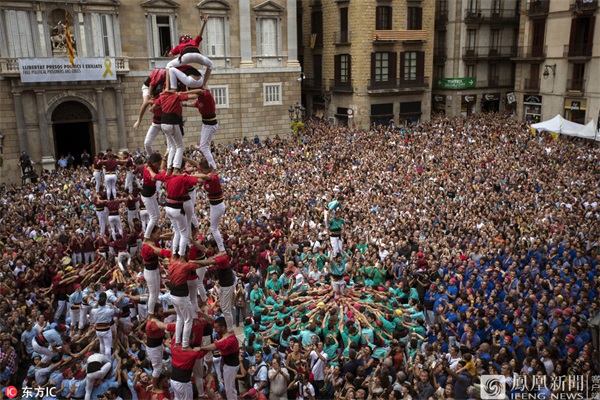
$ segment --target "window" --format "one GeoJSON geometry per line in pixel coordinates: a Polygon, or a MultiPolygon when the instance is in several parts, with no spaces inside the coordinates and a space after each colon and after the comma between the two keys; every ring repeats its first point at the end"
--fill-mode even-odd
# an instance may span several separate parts
{"type": "Polygon", "coordinates": [[[498,65],[496,64],[488,64],[488,81],[489,86],[497,86],[499,77],[498,74],[498,65]]]}
{"type": "Polygon", "coordinates": [[[348,16],[348,8],[346,7],[342,7],[344,8],[340,8],[340,34],[339,38],[338,43],[349,43],[348,16]]]}
{"type": "Polygon", "coordinates": [[[8,40],[8,48],[9,56],[17,58],[26,57],[34,57],[35,53],[32,32],[31,17],[29,12],[25,11],[5,10],[5,17],[8,40]]]}
{"type": "Polygon", "coordinates": [[[314,35],[314,44],[312,41],[313,39],[311,39],[311,49],[315,46],[323,46],[323,14],[322,10],[316,10],[311,13],[311,34],[314,35]]]}
{"type": "Polygon", "coordinates": [[[467,65],[466,68],[466,77],[473,78],[475,78],[475,66],[473,65],[467,65]]]}
{"type": "Polygon", "coordinates": [[[407,30],[422,30],[422,7],[408,7],[407,12],[407,30]]]}
{"type": "Polygon", "coordinates": [[[493,50],[497,50],[499,45],[499,41],[500,31],[497,29],[493,29],[491,30],[490,41],[490,49],[493,50]]]}
{"type": "Polygon", "coordinates": [[[499,14],[500,12],[500,0],[492,0],[492,14],[499,14]]]}
{"type": "Polygon", "coordinates": [[[336,85],[342,86],[347,84],[349,85],[351,81],[351,55],[347,54],[340,54],[335,56],[334,62],[335,72],[335,81],[336,85]]]}
{"type": "Polygon", "coordinates": [[[467,49],[472,50],[476,49],[475,48],[476,40],[476,30],[474,29],[470,29],[468,30],[467,31],[467,49]]]}
{"type": "Polygon", "coordinates": [[[94,55],[102,57],[105,56],[115,56],[115,46],[113,24],[113,19],[112,15],[104,14],[92,14],[92,27],[94,55]]]}
{"type": "Polygon", "coordinates": [[[278,56],[277,45],[277,36],[278,22],[276,18],[260,18],[260,55],[267,56],[278,56]]]}
{"type": "Polygon", "coordinates": [[[388,81],[389,77],[389,53],[383,53],[375,53],[375,82],[383,82],[388,81]]]}
{"type": "Polygon", "coordinates": [[[392,30],[392,7],[386,6],[376,6],[376,30],[392,30]]]}
{"type": "Polygon", "coordinates": [[[477,11],[477,0],[468,0],[468,13],[471,14],[476,13],[477,11]]]}
{"type": "Polygon", "coordinates": [[[229,108],[228,85],[212,86],[211,84],[210,90],[213,95],[217,109],[229,108]]]}
{"type": "Polygon", "coordinates": [[[205,52],[208,57],[225,57],[225,33],[226,29],[225,22],[225,17],[210,16],[207,22],[206,29],[206,34],[204,39],[206,43],[205,48],[205,52]]]}
{"type": "Polygon", "coordinates": [[[271,105],[282,105],[282,98],[281,94],[282,84],[280,83],[263,83],[264,95],[264,106],[271,105]]]}
{"type": "Polygon", "coordinates": [[[167,57],[170,50],[174,47],[174,43],[177,43],[176,34],[177,31],[176,26],[176,22],[174,16],[166,15],[149,15],[149,19],[151,26],[151,40],[152,44],[150,53],[152,57],[167,57]]]}
{"type": "Polygon", "coordinates": [[[404,52],[403,69],[402,79],[406,80],[415,80],[417,76],[417,52],[404,52]]]}

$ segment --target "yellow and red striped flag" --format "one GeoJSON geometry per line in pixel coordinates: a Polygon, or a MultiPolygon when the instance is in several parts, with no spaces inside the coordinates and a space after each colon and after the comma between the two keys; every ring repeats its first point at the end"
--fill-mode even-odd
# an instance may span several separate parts
{"type": "Polygon", "coordinates": [[[66,11],[65,13],[65,23],[66,27],[65,28],[66,30],[65,35],[66,33],[67,50],[69,58],[72,68],[76,67],[75,66],[74,59],[74,52],[70,29],[68,17],[68,13],[66,11]]]}

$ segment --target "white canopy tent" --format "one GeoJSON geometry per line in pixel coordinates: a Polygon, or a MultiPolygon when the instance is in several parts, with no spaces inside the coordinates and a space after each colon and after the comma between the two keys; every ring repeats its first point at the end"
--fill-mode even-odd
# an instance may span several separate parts
{"type": "Polygon", "coordinates": [[[565,119],[559,115],[556,115],[555,117],[549,120],[534,124],[530,126],[539,131],[546,131],[593,140],[600,141],[600,135],[596,128],[596,123],[592,120],[585,125],[579,124],[565,119]]]}

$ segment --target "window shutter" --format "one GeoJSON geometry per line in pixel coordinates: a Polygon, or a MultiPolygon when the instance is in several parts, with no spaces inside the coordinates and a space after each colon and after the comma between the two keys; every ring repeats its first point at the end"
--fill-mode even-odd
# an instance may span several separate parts
{"type": "Polygon", "coordinates": [[[577,34],[578,27],[578,23],[579,19],[575,18],[573,19],[572,20],[571,27],[569,44],[570,48],[570,52],[573,52],[575,49],[577,34]]]}
{"type": "Polygon", "coordinates": [[[396,82],[397,74],[397,53],[395,52],[390,52],[389,55],[389,70],[388,81],[392,83],[396,82]]]}
{"type": "Polygon", "coordinates": [[[351,70],[352,72],[351,65],[351,54],[348,54],[348,59],[347,68],[348,68],[347,72],[348,82],[351,83],[352,77],[351,70]]]}
{"type": "Polygon", "coordinates": [[[33,45],[32,29],[31,24],[30,16],[29,12],[23,11],[18,12],[19,18],[19,25],[21,37],[21,47],[23,56],[27,56],[31,57],[35,56],[35,53],[33,45]]]}
{"type": "Polygon", "coordinates": [[[373,52],[371,54],[371,83],[372,85],[375,84],[376,76],[376,54],[377,53],[373,52]]]}
{"type": "Polygon", "coordinates": [[[401,82],[404,82],[406,79],[405,63],[406,61],[405,52],[401,52],[400,55],[400,78],[401,82]]]}
{"type": "Polygon", "coordinates": [[[417,80],[422,81],[424,77],[424,59],[425,53],[421,51],[417,53],[417,60],[416,72],[417,80]]]}
{"type": "Polygon", "coordinates": [[[153,56],[156,57],[160,57],[161,55],[159,39],[159,36],[157,24],[157,20],[156,15],[152,15],[151,17],[152,35],[153,48],[154,48],[153,56]]]}
{"type": "Polygon", "coordinates": [[[93,52],[95,56],[104,56],[103,38],[102,31],[102,23],[100,14],[93,13],[92,16],[92,24],[93,46],[93,52]]]}
{"type": "Polygon", "coordinates": [[[414,29],[417,30],[421,30],[422,28],[422,11],[423,11],[421,7],[416,7],[415,10],[415,24],[414,29]]]}
{"type": "Polygon", "coordinates": [[[336,83],[340,82],[341,80],[341,55],[334,55],[334,79],[336,83]]]}
{"type": "Polygon", "coordinates": [[[593,17],[590,17],[589,27],[587,37],[586,50],[586,54],[592,55],[592,50],[594,38],[595,21],[596,17],[592,16],[593,17]]]}
{"type": "Polygon", "coordinates": [[[103,19],[105,24],[104,26],[106,31],[106,43],[105,50],[109,53],[103,55],[114,56],[115,54],[114,29],[113,26],[113,15],[103,15],[103,19]]]}
{"type": "Polygon", "coordinates": [[[178,30],[177,32],[176,20],[173,15],[169,15],[169,25],[171,41],[169,51],[174,47],[176,46],[174,45],[179,43],[179,38],[177,35],[178,30]]]}

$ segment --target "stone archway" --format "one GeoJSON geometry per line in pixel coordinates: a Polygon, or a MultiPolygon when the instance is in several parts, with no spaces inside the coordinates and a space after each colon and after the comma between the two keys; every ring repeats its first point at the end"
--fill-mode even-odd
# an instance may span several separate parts
{"type": "Polygon", "coordinates": [[[54,143],[56,159],[58,161],[62,155],[69,153],[75,158],[75,166],[81,163],[80,157],[84,149],[90,154],[95,154],[95,145],[92,120],[93,121],[92,113],[86,105],[76,100],[70,100],[60,104],[53,110],[51,118],[53,129],[54,143]]]}

